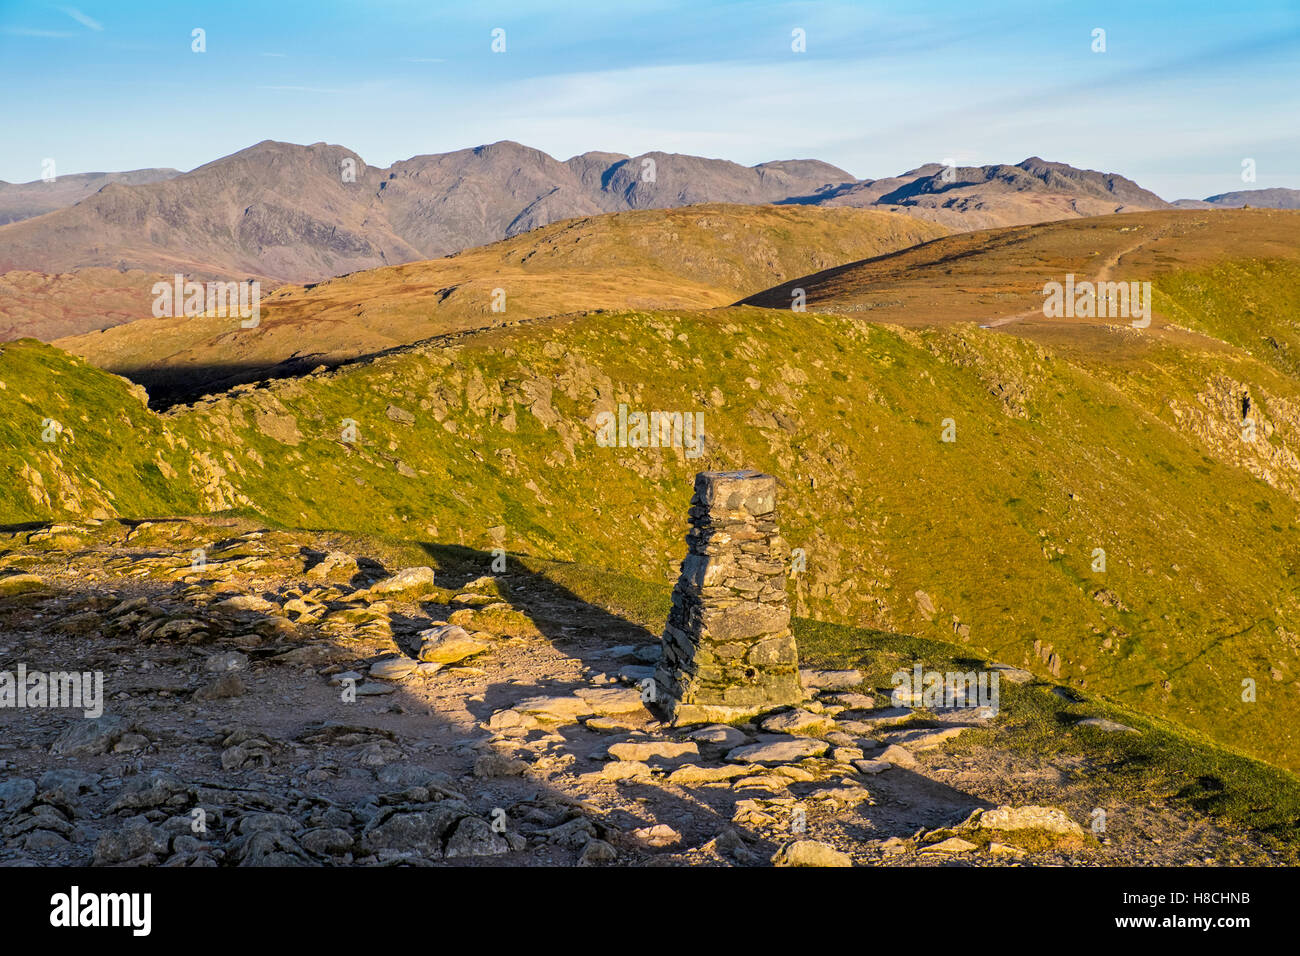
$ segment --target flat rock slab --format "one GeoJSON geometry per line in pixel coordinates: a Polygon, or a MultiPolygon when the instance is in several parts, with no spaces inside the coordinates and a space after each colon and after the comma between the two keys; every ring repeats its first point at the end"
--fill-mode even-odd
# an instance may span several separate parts
{"type": "Polygon", "coordinates": [[[616,760],[645,762],[653,759],[671,761],[699,757],[698,746],[693,742],[651,741],[643,742],[622,742],[609,745],[608,754],[616,760]]]}
{"type": "Polygon", "coordinates": [[[93,719],[77,719],[70,723],[54,742],[50,753],[63,756],[94,756],[106,753],[115,745],[128,730],[128,723],[120,716],[105,714],[93,719]]]}
{"type": "Polygon", "coordinates": [[[257,614],[274,614],[280,612],[280,606],[256,595],[239,595],[220,601],[212,605],[212,610],[219,613],[232,614],[252,613],[257,614]]]}
{"type": "Polygon", "coordinates": [[[831,804],[838,808],[855,806],[861,803],[870,801],[871,797],[868,790],[860,786],[844,786],[840,787],[833,787],[815,791],[808,795],[809,799],[826,802],[831,804]]]}
{"type": "Polygon", "coordinates": [[[489,730],[500,732],[513,732],[526,731],[537,727],[539,723],[537,717],[512,709],[506,709],[495,713],[488,719],[487,726],[489,730]]]}
{"type": "Polygon", "coordinates": [[[531,714],[540,719],[561,722],[573,722],[583,717],[593,717],[628,715],[647,713],[639,692],[632,688],[614,687],[599,688],[581,688],[570,696],[541,696],[524,699],[514,704],[512,709],[522,714],[531,714]]]}
{"type": "Polygon", "coordinates": [[[895,765],[890,761],[882,759],[860,759],[852,761],[852,765],[860,772],[866,774],[873,775],[881,773],[891,768],[895,765]]]}
{"type": "Polygon", "coordinates": [[[27,808],[33,801],[37,792],[37,786],[35,782],[24,778],[13,778],[0,784],[0,808],[8,812],[18,812],[27,808]]]}
{"type": "Polygon", "coordinates": [[[833,725],[833,720],[823,715],[819,715],[798,708],[769,716],[759,724],[764,732],[797,735],[808,735],[828,731],[833,725]]]}
{"type": "Polygon", "coordinates": [[[635,761],[623,761],[615,760],[607,764],[595,773],[584,775],[581,779],[585,780],[589,779],[604,781],[637,780],[649,780],[652,776],[652,768],[646,763],[635,761]]]}
{"type": "Polygon", "coordinates": [[[705,767],[694,764],[687,764],[677,768],[667,778],[669,783],[680,786],[722,782],[734,779],[754,772],[754,768],[749,766],[735,765],[716,767],[705,767]]]}
{"type": "Polygon", "coordinates": [[[968,728],[963,726],[940,728],[926,728],[900,731],[890,735],[889,743],[905,746],[914,751],[931,749],[939,746],[946,741],[955,738],[968,728]]]}
{"type": "Polygon", "coordinates": [[[643,698],[637,689],[621,687],[607,687],[603,688],[583,688],[575,691],[575,695],[583,700],[589,708],[588,713],[600,716],[607,716],[637,713],[645,710],[643,698]]]}
{"type": "Polygon", "coordinates": [[[737,728],[724,724],[715,724],[695,730],[687,734],[688,738],[702,744],[734,749],[748,742],[750,738],[737,728]]]}
{"type": "Polygon", "coordinates": [[[816,690],[848,690],[857,686],[863,682],[863,676],[858,669],[842,670],[801,669],[799,673],[801,682],[805,688],[816,690]]]}
{"type": "Polygon", "coordinates": [[[788,740],[765,742],[739,747],[729,752],[726,756],[727,762],[746,763],[783,763],[796,761],[825,754],[830,747],[826,742],[812,738],[792,738],[788,740]]]}
{"type": "Polygon", "coordinates": [[[876,705],[875,697],[851,692],[842,692],[833,694],[825,698],[826,702],[840,706],[847,710],[868,711],[875,709],[876,705]]]}
{"type": "Polygon", "coordinates": [[[1073,726],[1080,727],[1091,727],[1105,732],[1118,733],[1141,733],[1136,729],[1105,718],[1091,717],[1079,721],[1073,726]]]}
{"type": "Polygon", "coordinates": [[[542,696],[523,699],[514,704],[512,710],[521,714],[533,715],[540,719],[555,721],[576,721],[580,717],[594,714],[590,704],[582,698],[575,696],[542,696]]]}
{"type": "Polygon", "coordinates": [[[953,837],[940,842],[922,848],[921,853],[968,853],[978,849],[977,845],[957,837],[953,837]]]}
{"type": "Polygon", "coordinates": [[[419,665],[417,661],[404,657],[391,657],[374,662],[369,669],[369,676],[374,679],[383,680],[400,680],[414,673],[419,665]]]}
{"type": "Polygon", "coordinates": [[[840,715],[839,726],[850,733],[861,734],[873,733],[883,728],[894,726],[908,722],[914,715],[914,711],[905,707],[890,707],[863,713],[854,711],[848,719],[844,713],[840,715]]]}
{"type": "Polygon", "coordinates": [[[626,733],[640,728],[642,724],[628,718],[594,716],[584,720],[584,726],[589,730],[601,733],[626,733]]]}

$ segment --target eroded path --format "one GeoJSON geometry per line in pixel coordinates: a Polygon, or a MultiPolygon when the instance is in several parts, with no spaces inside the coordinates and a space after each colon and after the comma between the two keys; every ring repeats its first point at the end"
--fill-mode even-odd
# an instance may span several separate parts
{"type": "MultiPolygon", "coordinates": [[[[1138,250],[1163,238],[1169,230],[1159,229],[1149,236],[1113,253],[1104,260],[1096,273],[1090,280],[1094,285],[1111,281],[1114,270],[1124,257],[1131,255],[1138,250]]],[[[981,325],[987,328],[997,328],[1035,318],[1043,318],[1043,309],[1041,305],[1034,308],[1010,315],[987,321],[981,325]]],[[[1071,322],[1086,321],[1113,322],[1113,319],[1102,318],[1093,320],[1070,319],[1071,322]]]]}

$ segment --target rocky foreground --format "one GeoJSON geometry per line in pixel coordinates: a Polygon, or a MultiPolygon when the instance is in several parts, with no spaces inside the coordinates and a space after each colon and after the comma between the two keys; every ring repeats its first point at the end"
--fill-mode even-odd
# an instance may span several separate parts
{"type": "MultiPolygon", "coordinates": [[[[10,528],[0,539],[0,671],[103,671],[104,713],[92,719],[67,709],[0,709],[0,863],[8,865],[596,865],[829,865],[1270,863],[1275,852],[1253,837],[1107,788],[1105,769],[1074,756],[1025,753],[962,736],[1002,718],[976,709],[933,713],[894,707],[856,671],[803,671],[807,700],[745,724],[668,727],[657,721],[641,699],[660,652],[658,636],[519,569],[487,574],[389,566],[314,534],[253,530],[238,522],[176,520],[10,528]],[[1105,829],[1094,827],[1098,807],[1107,811],[1105,829]]],[[[1033,682],[1030,673],[1005,667],[1005,681],[1033,682]]]]}

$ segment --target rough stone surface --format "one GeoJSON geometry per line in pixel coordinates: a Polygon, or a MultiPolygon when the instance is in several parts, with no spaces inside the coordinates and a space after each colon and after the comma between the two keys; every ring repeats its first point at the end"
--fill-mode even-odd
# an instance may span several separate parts
{"type": "Polygon", "coordinates": [[[1002,806],[995,809],[982,811],[972,822],[975,827],[1000,831],[1037,830],[1064,836],[1084,836],[1083,829],[1063,811],[1057,808],[1038,806],[1028,806],[1020,807],[1002,806]]]}
{"type": "Polygon", "coordinates": [[[622,742],[611,745],[608,749],[610,756],[617,760],[644,762],[654,759],[669,761],[700,757],[697,744],[693,742],[680,743],[669,741],[649,741],[645,742],[622,742]]]}
{"type": "Polygon", "coordinates": [[[829,845],[818,841],[802,840],[788,844],[780,849],[772,858],[773,865],[780,867],[852,867],[852,861],[848,855],[835,849],[829,845]]]}
{"type": "Polygon", "coordinates": [[[857,759],[852,761],[853,766],[861,773],[873,775],[881,773],[889,769],[895,765],[891,761],[882,759],[857,759]]]}
{"type": "Polygon", "coordinates": [[[688,734],[688,738],[706,746],[724,747],[729,750],[746,743],[749,738],[741,731],[734,727],[724,724],[715,724],[694,731],[688,734]]]}
{"type": "Polygon", "coordinates": [[[688,554],[683,560],[662,642],[662,653],[655,673],[657,710],[676,725],[741,719],[802,701],[804,692],[799,680],[797,652],[785,587],[788,547],[778,532],[775,477],[753,471],[734,472],[702,472],[696,476],[687,540],[688,554]]]}
{"type": "Polygon", "coordinates": [[[376,583],[369,588],[371,595],[392,594],[415,590],[426,589],[433,586],[435,577],[434,570],[428,567],[414,567],[404,569],[376,583]]]}
{"type": "Polygon", "coordinates": [[[908,769],[916,768],[919,764],[915,757],[910,751],[899,745],[893,744],[884,749],[877,760],[908,769]]]}
{"type": "Polygon", "coordinates": [[[800,678],[804,686],[810,689],[823,690],[847,690],[860,685],[863,680],[863,675],[857,669],[841,670],[825,670],[805,669],[800,672],[800,678]]]}
{"type": "Polygon", "coordinates": [[[833,725],[831,720],[825,716],[796,708],[766,717],[760,724],[762,730],[769,733],[800,735],[815,735],[828,730],[833,725]]]}
{"type": "Polygon", "coordinates": [[[933,853],[967,853],[978,849],[977,845],[957,837],[953,837],[922,848],[922,852],[933,853]]]}
{"type": "Polygon", "coordinates": [[[487,821],[477,817],[464,817],[446,843],[445,856],[449,858],[462,857],[493,856],[509,852],[510,846],[503,837],[495,832],[487,821]]]}
{"type": "Polygon", "coordinates": [[[57,755],[68,756],[93,756],[108,752],[121,738],[127,729],[126,722],[118,716],[105,714],[97,718],[76,720],[63,731],[52,746],[51,752],[57,755]]]}
{"type": "Polygon", "coordinates": [[[822,741],[811,738],[793,738],[788,740],[764,742],[738,748],[728,753],[726,759],[731,762],[748,763],[784,763],[822,755],[829,749],[829,745],[822,741]]]}
{"type": "Polygon", "coordinates": [[[421,640],[418,656],[420,661],[447,664],[455,663],[486,650],[488,645],[472,637],[465,629],[453,624],[441,624],[419,632],[418,636],[421,640]]]}
{"type": "Polygon", "coordinates": [[[394,656],[379,660],[372,664],[369,670],[370,677],[382,680],[399,680],[408,676],[415,671],[419,663],[406,657],[394,656]]]}
{"type": "Polygon", "coordinates": [[[640,692],[633,688],[615,687],[605,688],[578,688],[574,694],[584,700],[590,708],[590,712],[602,715],[629,714],[643,711],[645,705],[640,692]]]}

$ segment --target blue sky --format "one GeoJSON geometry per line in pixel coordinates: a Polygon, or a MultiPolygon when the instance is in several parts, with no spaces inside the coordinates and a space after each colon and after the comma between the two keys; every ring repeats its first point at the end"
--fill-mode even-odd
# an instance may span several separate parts
{"type": "Polygon", "coordinates": [[[1,180],[39,179],[44,158],[54,158],[59,173],[161,166],[189,169],[265,139],[347,145],[371,165],[505,139],[517,140],[563,159],[592,148],[634,154],[654,149],[726,158],[747,164],[787,158],[820,158],[865,178],[892,175],[926,162],[1015,163],[1031,155],[1126,175],[1171,200],[1268,185],[1300,188],[1300,3],[1296,0],[1108,2],[720,2],[709,0],[582,3],[408,0],[180,3],[80,0],[70,4],[0,1],[1,180]],[[191,52],[192,29],[205,30],[207,53],[191,52]],[[505,29],[506,52],[492,53],[492,29],[505,29]],[[1257,182],[1242,183],[1245,158],[1256,160],[1257,182]],[[1106,30],[1106,52],[1092,52],[1094,28],[1106,30]],[[806,53],[790,49],[795,28],[806,31],[806,53]]]}

